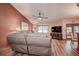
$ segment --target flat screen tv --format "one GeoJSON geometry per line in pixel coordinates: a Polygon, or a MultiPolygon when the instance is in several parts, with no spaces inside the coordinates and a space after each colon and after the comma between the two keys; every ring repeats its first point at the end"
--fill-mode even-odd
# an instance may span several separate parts
{"type": "Polygon", "coordinates": [[[55,26],[51,28],[52,32],[62,32],[62,26],[55,26]]]}

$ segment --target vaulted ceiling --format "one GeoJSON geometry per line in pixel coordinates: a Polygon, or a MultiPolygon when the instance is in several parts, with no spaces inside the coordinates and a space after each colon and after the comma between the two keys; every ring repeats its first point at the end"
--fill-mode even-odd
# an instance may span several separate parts
{"type": "Polygon", "coordinates": [[[45,22],[43,23],[48,22],[49,22],[49,23],[54,21],[59,20],[66,18],[72,18],[77,17],[78,19],[79,15],[79,10],[78,6],[74,3],[12,3],[13,6],[22,14],[27,18],[33,23],[34,23],[34,24],[39,22],[41,20],[37,19],[33,19],[32,15],[38,15],[38,12],[44,13],[45,16],[48,16],[48,19],[43,19],[42,22],[45,22]]]}

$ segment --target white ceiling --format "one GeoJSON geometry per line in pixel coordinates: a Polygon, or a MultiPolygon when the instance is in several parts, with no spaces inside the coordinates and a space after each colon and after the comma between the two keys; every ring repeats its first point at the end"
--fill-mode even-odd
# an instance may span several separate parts
{"type": "Polygon", "coordinates": [[[77,4],[71,3],[12,3],[13,6],[22,14],[27,18],[33,23],[34,23],[34,24],[39,22],[39,20],[37,19],[33,19],[32,15],[37,15],[39,11],[43,13],[44,13],[45,16],[48,16],[48,19],[43,19],[42,23],[43,21],[45,23],[46,22],[50,22],[48,23],[55,21],[55,20],[59,20],[65,18],[78,16],[79,14],[79,8],[75,5],[77,4]]]}

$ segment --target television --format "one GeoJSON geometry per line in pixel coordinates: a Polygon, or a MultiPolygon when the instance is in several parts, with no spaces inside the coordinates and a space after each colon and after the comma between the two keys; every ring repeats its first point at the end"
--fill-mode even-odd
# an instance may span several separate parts
{"type": "Polygon", "coordinates": [[[51,28],[52,32],[62,32],[62,26],[55,26],[51,28]]]}

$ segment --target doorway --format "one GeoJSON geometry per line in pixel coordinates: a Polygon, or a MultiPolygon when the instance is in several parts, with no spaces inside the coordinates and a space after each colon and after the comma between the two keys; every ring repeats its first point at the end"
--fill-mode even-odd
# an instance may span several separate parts
{"type": "Polygon", "coordinates": [[[77,41],[77,33],[79,33],[79,23],[77,24],[67,24],[66,27],[66,37],[67,39],[71,39],[71,31],[73,33],[75,41],[76,39],[77,41]]]}

